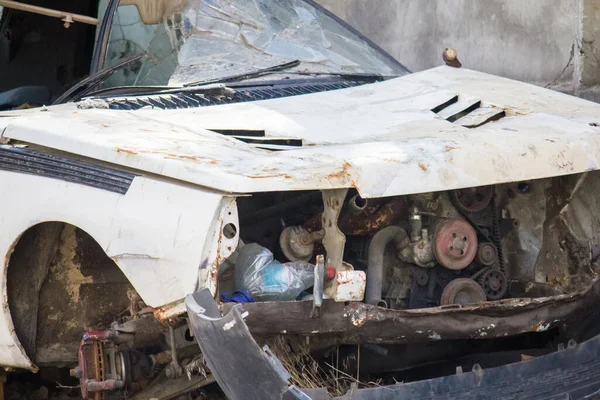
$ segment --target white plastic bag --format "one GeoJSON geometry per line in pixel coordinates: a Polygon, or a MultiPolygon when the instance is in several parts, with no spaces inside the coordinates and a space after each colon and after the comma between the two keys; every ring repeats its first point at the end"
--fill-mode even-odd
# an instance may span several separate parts
{"type": "Polygon", "coordinates": [[[270,250],[254,243],[246,245],[240,249],[236,264],[235,275],[235,282],[236,290],[244,290],[249,292],[255,301],[285,301],[294,300],[305,290],[313,286],[314,280],[314,266],[308,262],[298,261],[283,264],[275,260],[270,250]]]}

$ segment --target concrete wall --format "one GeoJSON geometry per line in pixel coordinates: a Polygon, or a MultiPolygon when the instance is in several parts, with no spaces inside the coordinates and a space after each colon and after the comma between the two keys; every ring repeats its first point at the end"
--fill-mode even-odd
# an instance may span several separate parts
{"type": "Polygon", "coordinates": [[[594,96],[592,87],[600,84],[600,0],[316,0],[351,24],[415,72],[442,64],[441,53],[445,47],[457,48],[459,58],[465,67],[590,97],[594,96]]]}

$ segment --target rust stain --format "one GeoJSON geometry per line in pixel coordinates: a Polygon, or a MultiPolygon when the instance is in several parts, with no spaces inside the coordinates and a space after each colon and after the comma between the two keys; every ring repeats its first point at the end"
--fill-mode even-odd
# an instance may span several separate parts
{"type": "Polygon", "coordinates": [[[119,153],[123,153],[132,154],[132,155],[139,154],[135,151],[130,149],[119,148],[116,148],[116,151],[119,153]]]}
{"type": "Polygon", "coordinates": [[[248,177],[254,179],[265,179],[278,177],[282,177],[286,179],[291,179],[295,178],[291,175],[287,174],[275,174],[271,175],[245,175],[248,177]]]}
{"type": "Polygon", "coordinates": [[[168,154],[169,157],[174,157],[179,158],[185,160],[195,161],[199,161],[200,159],[199,157],[187,155],[182,155],[168,154]]]}
{"type": "Polygon", "coordinates": [[[186,312],[185,307],[181,307],[183,302],[178,302],[178,303],[154,309],[153,310],[154,317],[160,322],[164,323],[168,323],[174,320],[176,321],[178,316],[186,312]]]}
{"type": "Polygon", "coordinates": [[[327,176],[330,179],[334,179],[345,180],[349,179],[351,175],[350,172],[350,168],[353,166],[346,161],[345,160],[342,166],[338,171],[331,173],[327,176]]]}
{"type": "Polygon", "coordinates": [[[214,165],[219,164],[219,161],[214,159],[186,154],[182,154],[168,153],[161,151],[146,151],[142,150],[140,151],[128,148],[118,147],[115,149],[119,153],[125,153],[134,155],[141,154],[149,154],[162,156],[166,159],[171,159],[181,161],[190,161],[196,163],[206,163],[214,165]]]}
{"type": "Polygon", "coordinates": [[[504,111],[507,115],[519,115],[524,116],[532,114],[530,113],[532,112],[515,109],[509,106],[504,107],[500,107],[495,105],[491,105],[492,108],[504,111]]]}
{"type": "Polygon", "coordinates": [[[214,285],[216,291],[218,287],[218,269],[221,263],[220,250],[222,245],[223,237],[224,222],[225,221],[221,220],[218,236],[217,247],[217,251],[215,260],[213,263],[210,273],[210,278],[214,285]]]}
{"type": "MultiPolygon", "coordinates": [[[[408,217],[408,206],[403,197],[394,198],[386,203],[382,204],[374,210],[367,214],[362,214],[357,216],[353,215],[346,215],[341,218],[338,224],[343,233],[349,235],[358,235],[358,236],[371,234],[386,226],[408,217]]],[[[310,220],[303,226],[310,231],[320,229],[321,225],[320,219],[310,220]]]]}
{"type": "Polygon", "coordinates": [[[211,159],[204,157],[200,157],[196,156],[186,155],[168,154],[166,158],[174,159],[185,160],[191,161],[199,163],[203,162],[207,162],[210,164],[218,164],[218,160],[211,159]]]}
{"type": "Polygon", "coordinates": [[[180,161],[184,160],[189,161],[196,163],[206,163],[214,165],[220,163],[216,160],[204,157],[193,156],[189,155],[179,155],[171,153],[165,154],[160,152],[147,152],[151,154],[163,155],[165,159],[171,159],[180,161]]]}
{"type": "Polygon", "coordinates": [[[426,172],[428,169],[428,167],[424,164],[420,162],[418,164],[421,169],[426,172]]]}
{"type": "Polygon", "coordinates": [[[456,147],[447,145],[445,147],[445,151],[447,152],[451,152],[450,151],[458,149],[460,147],[456,147]]]}
{"type": "Polygon", "coordinates": [[[532,330],[534,332],[539,332],[540,329],[543,324],[544,326],[544,321],[541,321],[537,323],[538,324],[533,325],[532,330]]]}
{"type": "Polygon", "coordinates": [[[64,262],[50,267],[56,274],[59,280],[64,282],[66,291],[75,303],[79,302],[81,285],[90,284],[94,282],[91,276],[84,276],[81,271],[80,266],[76,263],[77,251],[77,243],[76,228],[70,225],[66,225],[61,232],[61,243],[58,252],[62,257],[64,262]]]}

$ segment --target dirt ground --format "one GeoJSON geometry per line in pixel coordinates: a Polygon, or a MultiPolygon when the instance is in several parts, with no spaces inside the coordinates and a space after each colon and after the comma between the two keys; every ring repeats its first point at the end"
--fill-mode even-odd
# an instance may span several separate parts
{"type": "MultiPolygon", "coordinates": [[[[17,373],[8,375],[4,390],[5,396],[2,400],[82,400],[79,390],[78,381],[73,379],[69,375],[68,369],[47,368],[41,370],[39,374],[27,373],[17,373]]],[[[186,395],[174,400],[227,400],[215,383],[197,391],[193,396],[191,395],[186,395]]]]}
{"type": "Polygon", "coordinates": [[[5,400],[82,400],[77,387],[77,381],[73,380],[66,369],[56,369],[43,369],[39,374],[23,373],[8,374],[5,389],[5,400]]]}

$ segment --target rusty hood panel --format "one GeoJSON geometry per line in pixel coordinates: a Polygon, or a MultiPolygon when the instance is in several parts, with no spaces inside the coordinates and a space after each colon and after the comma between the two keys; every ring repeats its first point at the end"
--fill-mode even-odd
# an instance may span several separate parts
{"type": "Polygon", "coordinates": [[[15,139],[184,181],[225,192],[239,193],[355,187],[365,197],[379,197],[444,190],[578,173],[599,168],[600,142],[600,105],[542,88],[469,70],[441,67],[383,82],[346,89],[263,101],[176,110],[143,109],[135,111],[120,111],[105,109],[78,109],[76,104],[0,114],[0,130],[4,139],[15,139]],[[263,131],[265,138],[290,138],[302,140],[302,146],[283,151],[270,151],[217,132],[225,130],[263,131]],[[478,104],[474,113],[468,112],[473,104],[478,104]],[[487,114],[497,120],[484,121],[487,114]]]}

